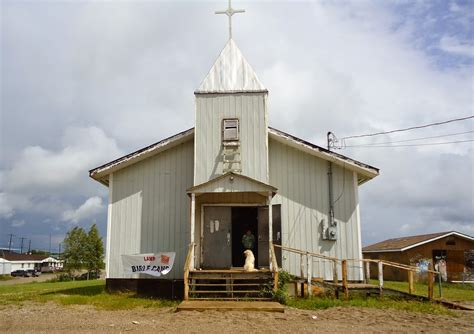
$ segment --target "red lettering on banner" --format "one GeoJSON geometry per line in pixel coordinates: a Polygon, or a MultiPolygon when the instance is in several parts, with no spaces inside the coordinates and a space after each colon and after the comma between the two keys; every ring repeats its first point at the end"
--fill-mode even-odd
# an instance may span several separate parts
{"type": "Polygon", "coordinates": [[[156,257],[154,256],[145,256],[144,259],[144,261],[155,261],[156,257]]]}

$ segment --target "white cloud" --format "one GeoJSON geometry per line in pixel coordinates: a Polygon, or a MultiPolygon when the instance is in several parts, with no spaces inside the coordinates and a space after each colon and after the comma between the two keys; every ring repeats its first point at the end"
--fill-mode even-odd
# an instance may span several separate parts
{"type": "Polygon", "coordinates": [[[80,221],[91,218],[98,214],[102,212],[104,207],[102,201],[101,197],[96,196],[88,199],[80,206],[75,210],[69,210],[63,213],[63,221],[69,221],[74,223],[78,223],[80,221]]]}
{"type": "MultiPolygon", "coordinates": [[[[107,136],[101,128],[92,127],[67,127],[57,144],[62,148],[56,150],[48,149],[38,146],[30,146],[23,149],[10,169],[2,171],[3,187],[0,197],[0,217],[11,218],[15,212],[26,212],[40,214],[60,219],[63,212],[76,202],[78,198],[100,194],[106,190],[88,178],[88,170],[123,155],[123,153],[118,147],[114,139],[107,136]]],[[[98,203],[94,202],[88,204],[98,203]]]]}
{"type": "Polygon", "coordinates": [[[25,225],[25,220],[14,220],[11,222],[11,226],[15,228],[21,227],[25,225]]]}
{"type": "Polygon", "coordinates": [[[474,45],[469,43],[460,41],[458,38],[451,36],[443,36],[440,40],[439,48],[444,51],[450,53],[467,57],[474,57],[474,45]]]}
{"type": "Polygon", "coordinates": [[[14,212],[12,205],[10,205],[7,198],[7,194],[3,193],[0,193],[0,218],[9,218],[13,216],[14,212]]]}
{"type": "Polygon", "coordinates": [[[4,187],[8,190],[20,190],[30,192],[43,191],[48,189],[52,190],[76,184],[80,181],[90,168],[107,161],[122,154],[113,138],[107,137],[103,130],[93,126],[91,127],[71,127],[66,129],[61,140],[63,147],[59,150],[52,150],[37,146],[29,146],[23,149],[19,157],[14,163],[10,170],[4,172],[4,187]]]}

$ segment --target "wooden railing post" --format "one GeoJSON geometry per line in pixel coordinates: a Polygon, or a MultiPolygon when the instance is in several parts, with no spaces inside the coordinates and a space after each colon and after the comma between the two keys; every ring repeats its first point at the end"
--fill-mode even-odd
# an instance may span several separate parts
{"type": "Polygon", "coordinates": [[[335,260],[333,260],[333,283],[336,284],[338,283],[337,265],[337,261],[335,260]]]}
{"type": "Polygon", "coordinates": [[[383,278],[383,263],[384,262],[380,261],[378,263],[378,271],[379,287],[381,297],[383,293],[383,287],[384,283],[383,278]]]}
{"type": "Polygon", "coordinates": [[[365,280],[366,284],[369,284],[370,282],[370,262],[365,262],[365,280]]]}
{"type": "Polygon", "coordinates": [[[415,292],[414,285],[414,272],[411,270],[409,270],[408,273],[408,290],[410,294],[413,294],[415,292]]]}
{"type": "Polygon", "coordinates": [[[346,299],[348,299],[349,295],[349,292],[347,280],[347,260],[342,260],[341,267],[342,265],[342,286],[344,294],[346,299]]]}
{"type": "Polygon", "coordinates": [[[433,267],[431,263],[428,268],[429,269],[428,274],[428,297],[431,301],[433,298],[433,288],[434,278],[433,267]]]}
{"type": "Polygon", "coordinates": [[[312,270],[311,261],[312,259],[308,252],[306,255],[307,259],[307,280],[308,296],[311,297],[312,295],[312,270]]]}
{"type": "Polygon", "coordinates": [[[300,271],[301,279],[304,279],[305,275],[304,270],[304,255],[302,254],[300,254],[300,271]]]}

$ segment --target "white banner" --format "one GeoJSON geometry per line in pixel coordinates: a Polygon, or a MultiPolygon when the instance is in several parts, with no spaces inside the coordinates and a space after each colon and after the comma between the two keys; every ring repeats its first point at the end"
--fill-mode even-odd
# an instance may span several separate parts
{"type": "Polygon", "coordinates": [[[176,252],[161,252],[156,254],[152,253],[145,254],[127,255],[122,255],[122,260],[124,268],[124,273],[129,274],[139,274],[139,273],[152,275],[153,276],[159,276],[168,274],[172,269],[174,263],[176,252]]]}

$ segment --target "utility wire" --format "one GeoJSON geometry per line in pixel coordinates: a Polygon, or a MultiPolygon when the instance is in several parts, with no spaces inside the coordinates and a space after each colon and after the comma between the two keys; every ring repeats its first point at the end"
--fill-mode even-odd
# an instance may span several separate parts
{"type": "Polygon", "coordinates": [[[370,146],[374,146],[386,144],[400,143],[405,142],[417,141],[421,140],[438,138],[454,136],[466,134],[470,133],[474,133],[474,131],[468,131],[464,132],[456,133],[442,135],[425,137],[416,138],[404,140],[394,141],[381,142],[369,143],[357,145],[349,145],[344,147],[357,147],[370,146]]]}
{"type": "Polygon", "coordinates": [[[461,121],[470,119],[474,118],[473,114],[470,116],[455,119],[451,119],[446,121],[432,123],[423,125],[410,127],[406,128],[387,131],[368,134],[350,136],[341,138],[342,140],[356,138],[375,136],[380,135],[393,133],[406,131],[428,127],[441,125],[453,122],[461,121]]]}
{"type": "Polygon", "coordinates": [[[344,146],[346,147],[350,147],[369,148],[378,148],[403,147],[426,146],[433,146],[438,145],[453,144],[470,142],[474,142],[474,140],[464,140],[460,141],[442,142],[437,143],[433,143],[413,144],[393,145],[364,145],[344,146]]]}

